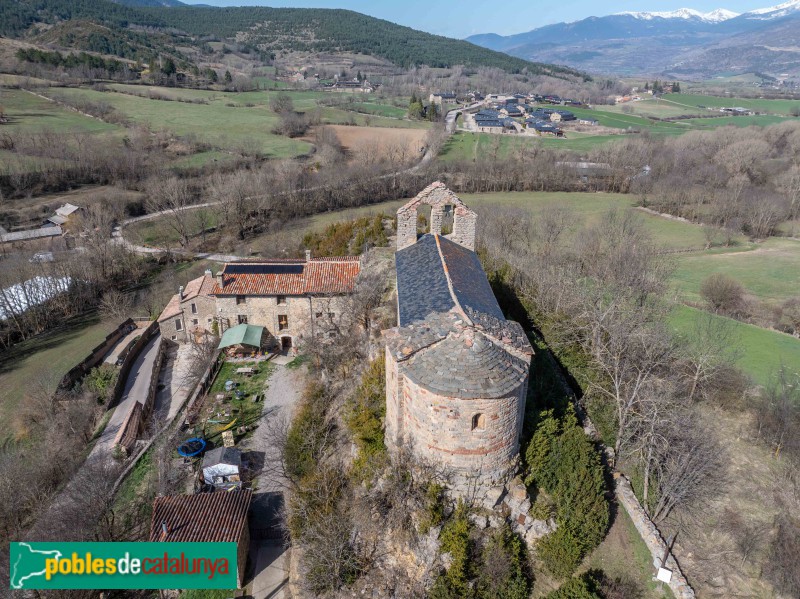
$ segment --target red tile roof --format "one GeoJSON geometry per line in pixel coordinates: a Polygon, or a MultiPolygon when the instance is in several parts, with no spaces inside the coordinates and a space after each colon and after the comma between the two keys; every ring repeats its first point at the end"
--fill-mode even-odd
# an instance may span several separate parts
{"type": "Polygon", "coordinates": [[[159,316],[157,321],[162,322],[170,318],[177,316],[182,312],[181,303],[195,298],[201,295],[205,296],[210,295],[215,285],[214,277],[210,275],[204,274],[204,275],[188,282],[184,289],[183,300],[180,299],[178,294],[173,295],[165,308],[159,316]]]}
{"type": "Polygon", "coordinates": [[[179,295],[175,293],[172,297],[158,318],[158,322],[162,322],[172,317],[180,315],[181,311],[179,295]]]}
{"type": "Polygon", "coordinates": [[[154,499],[149,541],[194,542],[238,542],[247,523],[248,512],[253,492],[249,490],[234,491],[158,497],[154,499]],[[163,539],[162,530],[162,522],[166,522],[168,533],[163,539]]]}
{"type": "Polygon", "coordinates": [[[274,260],[266,262],[242,262],[225,264],[222,271],[223,285],[216,284],[211,292],[215,295],[294,295],[347,293],[353,290],[356,278],[360,271],[360,262],[358,257],[341,257],[337,258],[314,258],[309,261],[299,260],[274,260]]]}

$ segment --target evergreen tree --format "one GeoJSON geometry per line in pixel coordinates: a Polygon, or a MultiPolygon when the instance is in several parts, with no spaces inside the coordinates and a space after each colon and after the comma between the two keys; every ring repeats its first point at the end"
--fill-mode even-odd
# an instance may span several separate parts
{"type": "Polygon", "coordinates": [[[175,74],[177,70],[175,63],[171,58],[166,58],[163,62],[161,69],[162,73],[168,76],[175,74]]]}
{"type": "Polygon", "coordinates": [[[225,74],[224,75],[224,80],[226,84],[232,83],[232,76],[229,70],[226,70],[225,74]]]}

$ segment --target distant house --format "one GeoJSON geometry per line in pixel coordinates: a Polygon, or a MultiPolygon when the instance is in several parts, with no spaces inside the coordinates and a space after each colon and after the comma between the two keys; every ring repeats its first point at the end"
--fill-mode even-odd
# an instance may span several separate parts
{"type": "Polygon", "coordinates": [[[149,542],[233,542],[237,544],[237,586],[242,587],[250,539],[248,519],[252,490],[234,490],[232,491],[156,497],[153,503],[149,542]]]}
{"type": "Polygon", "coordinates": [[[476,127],[479,132],[483,132],[492,133],[502,130],[504,126],[503,122],[498,119],[494,119],[492,120],[488,120],[476,121],[476,127]]]}
{"type": "Polygon", "coordinates": [[[66,224],[81,207],[67,203],[56,210],[54,215],[48,218],[44,225],[51,222],[51,226],[60,226],[66,224]]]}
{"type": "Polygon", "coordinates": [[[509,117],[519,117],[523,115],[523,111],[515,104],[508,104],[499,112],[509,117]]]}
{"type": "Polygon", "coordinates": [[[218,489],[228,490],[241,488],[241,476],[242,460],[240,450],[233,447],[219,447],[205,453],[202,464],[203,477],[205,485],[210,485],[218,489]]]}
{"type": "Polygon", "coordinates": [[[554,135],[560,138],[563,134],[562,130],[555,124],[550,122],[542,121],[537,121],[532,124],[532,126],[535,130],[541,134],[547,134],[554,135]]]}
{"type": "Polygon", "coordinates": [[[577,120],[575,114],[569,111],[565,110],[556,110],[551,116],[551,121],[570,121],[577,120]],[[555,116],[558,115],[558,118],[555,116]]]}
{"type": "Polygon", "coordinates": [[[598,124],[598,121],[595,119],[586,117],[578,118],[578,122],[581,124],[594,126],[598,124]]]}
{"type": "Polygon", "coordinates": [[[451,92],[438,92],[436,93],[431,93],[429,97],[430,103],[439,105],[448,104],[457,104],[457,97],[455,93],[451,92]]]}

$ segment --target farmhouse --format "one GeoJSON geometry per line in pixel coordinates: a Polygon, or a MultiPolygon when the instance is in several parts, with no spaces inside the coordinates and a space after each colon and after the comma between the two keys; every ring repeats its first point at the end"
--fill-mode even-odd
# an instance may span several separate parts
{"type": "Polygon", "coordinates": [[[244,324],[256,325],[264,328],[263,348],[289,351],[306,338],[326,335],[337,324],[344,308],[344,297],[353,291],[360,268],[359,257],[314,258],[306,251],[306,258],[299,260],[278,260],[226,263],[214,276],[209,269],[202,276],[190,282],[173,296],[158,319],[162,335],[167,339],[180,342],[201,338],[209,333],[224,334],[229,328],[244,324]]]}
{"type": "Polygon", "coordinates": [[[66,224],[80,209],[80,207],[67,203],[56,209],[56,210],[54,215],[48,218],[45,222],[45,226],[60,226],[66,224]]]}
{"type": "Polygon", "coordinates": [[[248,524],[248,516],[252,495],[251,490],[231,490],[233,491],[157,497],[153,503],[149,542],[232,542],[237,544],[237,587],[242,586],[250,539],[248,524]]]}
{"type": "Polygon", "coordinates": [[[429,97],[429,102],[433,104],[441,105],[446,104],[457,104],[457,99],[456,94],[452,92],[439,92],[437,93],[431,93],[429,97]]]}
{"type": "Polygon", "coordinates": [[[464,492],[475,485],[485,488],[503,484],[515,470],[527,391],[532,348],[520,324],[505,319],[474,250],[477,215],[443,184],[436,181],[398,211],[398,233],[396,254],[398,326],[382,332],[386,348],[386,443],[392,452],[407,444],[417,456],[437,462],[450,473],[455,492],[464,492]],[[417,238],[417,210],[424,205],[431,205],[431,232],[417,238]],[[442,236],[444,214],[453,213],[453,233],[442,236]]]}

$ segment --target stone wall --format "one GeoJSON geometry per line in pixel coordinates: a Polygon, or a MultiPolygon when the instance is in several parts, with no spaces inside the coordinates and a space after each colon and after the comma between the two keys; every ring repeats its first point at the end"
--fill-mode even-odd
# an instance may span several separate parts
{"type": "Polygon", "coordinates": [[[444,212],[447,206],[452,207],[454,220],[452,234],[445,236],[453,241],[471,250],[475,250],[475,240],[477,216],[456,195],[440,182],[435,182],[427,187],[397,212],[397,249],[400,250],[417,242],[417,222],[418,208],[423,205],[431,205],[430,234],[441,234],[444,212]]]}
{"type": "MultiPolygon", "coordinates": [[[[618,500],[625,509],[651,554],[655,563],[662,559],[667,546],[656,527],[646,514],[635,495],[627,478],[620,474],[615,478],[615,493],[618,500]]],[[[672,571],[672,576],[669,586],[676,599],[695,599],[695,594],[682,572],[677,562],[670,553],[663,567],[672,571]]]]}
{"type": "MultiPolygon", "coordinates": [[[[516,463],[525,402],[526,380],[511,395],[496,399],[461,399],[441,396],[424,389],[403,375],[402,364],[399,369],[399,376],[402,380],[402,390],[399,395],[398,416],[402,423],[403,438],[409,442],[417,455],[438,462],[451,469],[457,479],[474,480],[478,477],[483,487],[504,483],[516,463]],[[473,418],[480,418],[480,426],[473,428],[473,418]]],[[[387,405],[387,417],[390,412],[387,405]]]]}
{"type": "Polygon", "coordinates": [[[313,336],[326,333],[338,322],[345,307],[344,298],[332,297],[286,296],[284,304],[278,304],[277,296],[246,296],[243,304],[236,304],[236,296],[217,296],[216,301],[216,316],[221,319],[220,335],[225,329],[238,325],[238,315],[247,316],[247,323],[265,327],[272,342],[277,345],[282,337],[291,337],[293,347],[313,336]],[[279,316],[287,316],[288,327],[280,331],[279,316]]]}

